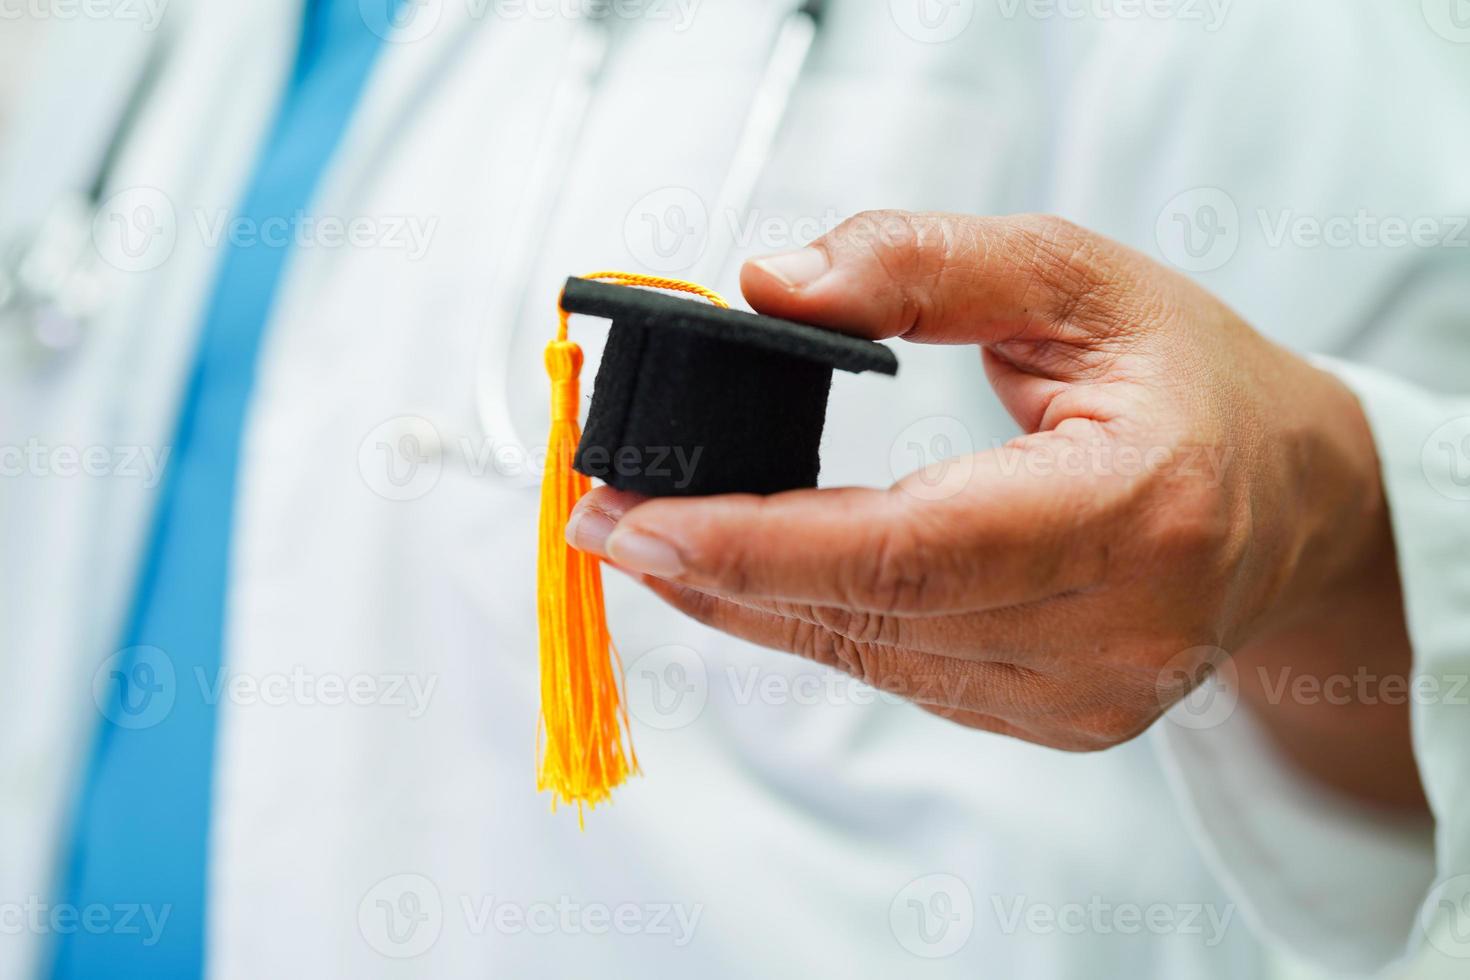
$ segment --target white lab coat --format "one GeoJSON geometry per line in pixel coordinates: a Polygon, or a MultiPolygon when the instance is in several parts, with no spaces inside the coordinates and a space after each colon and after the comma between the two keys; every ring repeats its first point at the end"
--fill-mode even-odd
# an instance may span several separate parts
{"type": "MultiPolygon", "coordinates": [[[[1437,840],[1327,798],[1277,763],[1242,711],[1204,730],[1165,721],[1147,738],[1101,755],[1073,756],[958,728],[785,655],[754,649],[683,620],[616,575],[607,584],[645,774],[579,828],[535,793],[534,450],[548,420],[541,361],[558,282],[568,273],[682,262],[651,247],[646,220],[678,222],[677,205],[714,201],[784,2],[705,0],[691,20],[615,18],[614,52],[553,212],[518,218],[577,23],[448,0],[419,6],[424,37],[387,44],[313,210],[368,221],[375,246],[300,246],[284,279],[260,361],[238,485],[218,741],[208,931],[211,977],[835,976],[1251,977],[1294,963],[1327,976],[1382,967],[1408,950],[1433,879],[1470,871],[1465,709],[1416,708],[1419,760],[1441,820],[1437,840]],[[545,245],[521,281],[506,281],[525,258],[514,227],[544,229],[545,245]]],[[[776,250],[864,207],[1056,211],[1167,259],[1174,248],[1156,227],[1179,193],[1223,188],[1240,211],[1239,247],[1226,264],[1199,276],[1265,332],[1303,349],[1334,353],[1410,253],[1271,245],[1255,212],[1464,214],[1470,206],[1465,51],[1429,31],[1414,5],[1322,3],[1233,6],[1222,23],[1030,16],[1009,4],[956,4],[972,21],[951,41],[916,28],[901,4],[836,3],[755,197],[740,254],[776,250]]],[[[116,272],[111,306],[78,352],[41,368],[5,354],[0,444],[159,449],[167,444],[214,262],[209,231],[237,200],[290,61],[297,10],[291,0],[194,0],[176,9],[183,42],[112,180],[165,206],[174,240],[154,269],[116,272]]],[[[91,681],[116,644],[157,482],[119,459],[110,477],[36,475],[1,481],[0,903],[53,902],[71,800],[97,718],[91,681]]],[[[944,439],[982,449],[1012,433],[970,350],[902,347],[898,381],[838,378],[825,445],[823,482],[886,484],[944,439]]],[[[1398,397],[1372,372],[1358,376],[1384,450],[1421,670],[1465,669],[1468,561],[1465,505],[1426,492],[1418,427],[1451,417],[1415,388],[1398,397]]],[[[0,200],[8,233],[62,180],[101,74],[128,60],[126,24],[75,24],[5,151],[0,200]]],[[[1441,277],[1421,284],[1349,353],[1423,384],[1465,390],[1466,300],[1441,277]]],[[[51,940],[46,925],[0,930],[0,976],[26,976],[51,940]]],[[[572,328],[595,358],[601,325],[579,320],[572,328]]],[[[739,254],[715,278],[731,292],[739,254]]]]}

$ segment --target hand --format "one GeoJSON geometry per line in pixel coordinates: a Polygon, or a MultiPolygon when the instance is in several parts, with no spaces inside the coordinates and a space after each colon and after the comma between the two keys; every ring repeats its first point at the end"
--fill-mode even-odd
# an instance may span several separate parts
{"type": "MultiPolygon", "coordinates": [[[[675,607],[727,633],[836,667],[964,724],[1068,750],[1112,747],[1142,732],[1221,657],[1312,621],[1393,559],[1372,438],[1357,402],[1335,379],[1265,339],[1194,283],[1107,239],[1048,217],[985,218],[887,213],[859,215],[803,251],[754,261],[743,268],[742,289],[758,311],[882,339],[979,346],[992,387],[1027,434],[1002,448],[912,474],[888,490],[847,488],[646,502],[604,487],[585,498],[568,525],[571,542],[632,571],[675,607]]],[[[1379,590],[1398,608],[1397,578],[1379,590]]]]}

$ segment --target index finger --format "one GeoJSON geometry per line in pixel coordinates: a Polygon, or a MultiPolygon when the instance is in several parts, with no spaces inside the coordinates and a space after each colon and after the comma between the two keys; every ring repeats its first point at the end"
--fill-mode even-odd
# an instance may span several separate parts
{"type": "MultiPolygon", "coordinates": [[[[637,504],[620,516],[601,550],[610,560],[631,570],[738,596],[827,604],[884,614],[931,615],[997,608],[1039,600],[1101,582],[1106,552],[1085,520],[1093,494],[1083,478],[1032,477],[1022,457],[1038,443],[1062,437],[1047,433],[1010,446],[966,459],[975,467],[960,491],[940,499],[914,492],[914,482],[932,475],[927,469],[886,490],[851,488],[794,491],[771,496],[733,495],[705,498],[663,498],[637,504]]],[[[616,510],[599,489],[578,509],[616,510]]]]}

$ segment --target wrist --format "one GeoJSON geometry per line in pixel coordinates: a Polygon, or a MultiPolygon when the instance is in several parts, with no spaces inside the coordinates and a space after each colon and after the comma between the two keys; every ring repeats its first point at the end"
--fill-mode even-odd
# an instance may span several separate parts
{"type": "Polygon", "coordinates": [[[1366,589],[1397,605],[1399,596],[1389,509],[1372,431],[1358,398],[1338,378],[1290,354],[1289,385],[1272,439],[1287,498],[1281,510],[1288,517],[1288,540],[1278,602],[1266,620],[1270,625],[1287,626],[1327,613],[1343,611],[1340,603],[1348,597],[1361,598],[1366,589]]]}
{"type": "Polygon", "coordinates": [[[1280,508],[1289,534],[1278,599],[1247,645],[1236,652],[1242,695],[1286,758],[1321,783],[1358,800],[1400,810],[1422,810],[1425,805],[1413,751],[1407,703],[1391,693],[1407,685],[1412,662],[1387,499],[1372,430],[1355,395],[1334,376],[1288,354],[1290,378],[1276,416],[1281,424],[1270,440],[1286,501],[1280,508]]]}

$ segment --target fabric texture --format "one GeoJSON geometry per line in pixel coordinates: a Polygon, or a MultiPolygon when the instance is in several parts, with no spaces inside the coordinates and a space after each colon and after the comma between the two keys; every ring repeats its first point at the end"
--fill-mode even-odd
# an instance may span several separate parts
{"type": "Polygon", "coordinates": [[[687,496],[742,492],[766,494],[816,485],[819,469],[819,451],[833,369],[816,362],[689,333],[676,333],[653,327],[619,324],[612,326],[598,372],[587,423],[574,461],[578,470],[621,489],[657,496],[687,496]]]}

